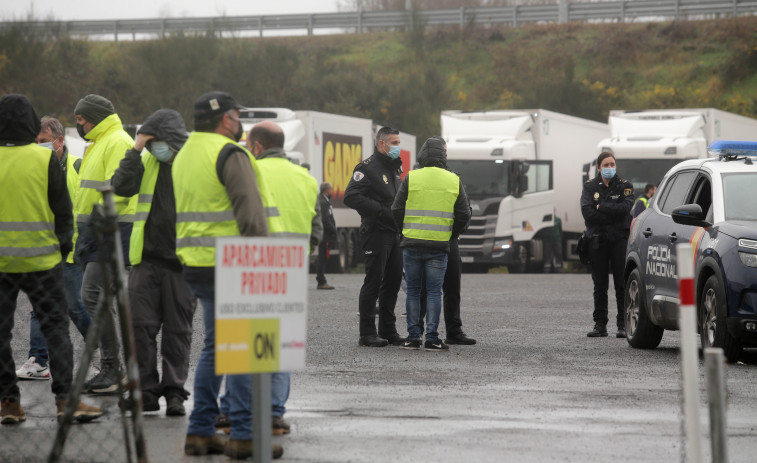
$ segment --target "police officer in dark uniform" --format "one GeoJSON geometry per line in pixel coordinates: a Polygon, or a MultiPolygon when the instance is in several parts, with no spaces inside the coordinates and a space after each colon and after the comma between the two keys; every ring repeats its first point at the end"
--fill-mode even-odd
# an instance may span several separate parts
{"type": "Polygon", "coordinates": [[[359,296],[360,331],[359,346],[382,347],[388,344],[401,345],[405,339],[397,333],[395,325],[396,319],[394,312],[398,293],[402,279],[402,252],[399,246],[399,233],[392,217],[391,206],[401,183],[400,139],[398,130],[383,126],[377,133],[374,154],[356,166],[344,195],[344,203],[358,212],[361,217],[361,242],[364,254],[366,275],[359,296]],[[374,313],[377,298],[379,302],[379,323],[377,332],[374,313]]]}
{"type": "Polygon", "coordinates": [[[594,286],[594,306],[593,317],[595,324],[594,329],[586,335],[590,337],[604,337],[608,336],[606,327],[608,320],[608,273],[612,271],[617,303],[617,338],[626,338],[624,315],[624,286],[623,271],[631,218],[630,211],[634,203],[633,185],[616,174],[616,162],[613,154],[605,151],[600,154],[597,160],[597,176],[585,183],[581,198],[581,208],[587,229],[591,237],[589,254],[594,286]]]}

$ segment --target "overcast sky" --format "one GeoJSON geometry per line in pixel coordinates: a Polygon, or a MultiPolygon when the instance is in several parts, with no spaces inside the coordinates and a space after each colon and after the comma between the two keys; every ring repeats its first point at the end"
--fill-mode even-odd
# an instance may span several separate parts
{"type": "Polygon", "coordinates": [[[336,12],[338,0],[122,0],[0,0],[0,21],[25,20],[31,13],[34,19],[74,20],[79,19],[125,19],[175,17],[240,16],[336,12]]]}

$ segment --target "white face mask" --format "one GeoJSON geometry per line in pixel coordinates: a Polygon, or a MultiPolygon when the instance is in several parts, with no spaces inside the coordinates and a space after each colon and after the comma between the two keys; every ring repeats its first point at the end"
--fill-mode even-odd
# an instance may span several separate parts
{"type": "Polygon", "coordinates": [[[38,146],[40,146],[47,149],[54,150],[53,143],[54,142],[46,142],[42,143],[38,143],[38,146]]]}

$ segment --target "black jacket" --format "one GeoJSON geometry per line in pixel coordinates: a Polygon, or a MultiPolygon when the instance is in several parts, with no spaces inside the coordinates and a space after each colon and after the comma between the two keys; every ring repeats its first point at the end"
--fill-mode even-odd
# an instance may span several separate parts
{"type": "Polygon", "coordinates": [[[400,158],[392,159],[374,149],[372,156],[360,163],[354,168],[353,175],[345,191],[344,200],[345,205],[356,210],[361,217],[361,233],[369,233],[375,230],[399,233],[392,216],[391,207],[401,182],[401,168],[402,162],[400,158]]]}
{"type": "MultiPolygon", "coordinates": [[[[466,229],[471,217],[471,211],[466,193],[462,183],[458,177],[459,187],[459,192],[454,207],[454,217],[452,233],[452,239],[456,239],[466,229]]],[[[405,208],[408,196],[410,175],[407,175],[402,182],[399,190],[392,206],[392,211],[396,226],[401,231],[403,227],[405,212],[405,208]]],[[[436,241],[408,238],[403,235],[400,242],[401,247],[412,247],[414,246],[442,250],[449,253],[449,241],[436,241]]]]}
{"type": "Polygon", "coordinates": [[[612,242],[628,238],[631,219],[630,211],[635,200],[632,184],[616,175],[610,181],[606,187],[600,175],[585,182],[581,198],[581,209],[587,230],[593,235],[599,235],[603,241],[612,242]]]}
{"type": "MultiPolygon", "coordinates": [[[[149,214],[145,223],[142,260],[175,271],[181,271],[182,267],[176,255],[176,212],[171,169],[173,165],[159,161],[159,170],[149,214]]],[[[149,117],[140,128],[138,132],[153,135],[159,140],[166,141],[172,149],[178,151],[187,139],[186,130],[182,119],[176,112],[165,110],[160,110],[149,117]]],[[[138,194],[144,172],[140,152],[132,149],[127,152],[113,176],[112,184],[116,194],[127,197],[138,194]]],[[[146,151],[145,156],[153,156],[146,151]]]]}
{"type": "Polygon", "coordinates": [[[323,227],[323,237],[322,242],[329,241],[336,241],[338,238],[337,229],[334,218],[332,206],[328,197],[321,193],[318,197],[318,200],[320,208],[323,227]]]}
{"type": "MultiPolygon", "coordinates": [[[[41,127],[40,120],[27,98],[22,95],[10,94],[3,97],[0,107],[0,146],[21,146],[34,144],[41,127]]],[[[54,215],[54,232],[60,244],[60,251],[64,261],[72,249],[73,225],[72,203],[67,188],[66,175],[60,167],[57,155],[51,150],[48,168],[48,177],[47,200],[50,208],[54,215]]]]}

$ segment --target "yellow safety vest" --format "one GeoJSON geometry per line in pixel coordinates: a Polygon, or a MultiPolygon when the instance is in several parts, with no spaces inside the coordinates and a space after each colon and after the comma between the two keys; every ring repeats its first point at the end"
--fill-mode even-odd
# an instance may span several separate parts
{"type": "MultiPolygon", "coordinates": [[[[69,152],[67,156],[67,166],[66,170],[67,178],[67,185],[70,198],[73,206],[75,204],[79,183],[79,176],[74,166],[75,162],[81,158],[74,156],[69,152]]],[[[76,220],[74,220],[74,232],[73,239],[74,247],[68,256],[66,262],[73,264],[74,262],[74,255],[75,245],[78,235],[78,228],[76,220]]],[[[76,210],[74,206],[73,211],[73,216],[76,217],[76,210]]]]}
{"type": "Polygon", "coordinates": [[[130,238],[129,253],[129,262],[134,266],[141,263],[144,243],[144,231],[147,219],[149,215],[160,166],[158,158],[148,153],[142,154],[141,161],[144,167],[144,172],[141,181],[136,208],[135,219],[130,238]]]}
{"type": "MultiPolygon", "coordinates": [[[[221,151],[227,145],[233,143],[230,139],[220,134],[205,132],[192,132],[183,147],[177,155],[172,167],[172,173],[177,216],[177,256],[183,265],[195,267],[215,267],[215,237],[240,236],[232,206],[224,185],[220,183],[216,170],[216,164],[221,151]]],[[[257,164],[250,153],[238,144],[237,148],[247,154],[255,171],[256,178],[262,201],[268,217],[278,216],[278,212],[262,179],[257,164]]],[[[273,231],[269,220],[269,233],[282,231],[281,223],[273,219],[273,231]]]]}
{"type": "Polygon", "coordinates": [[[0,273],[24,273],[50,270],[61,262],[60,244],[55,234],[55,218],[48,201],[49,169],[52,154],[50,149],[33,144],[23,146],[0,147],[0,198],[4,198],[0,202],[0,273]]]}
{"type": "Polygon", "coordinates": [[[428,167],[417,170],[408,173],[408,192],[402,233],[407,238],[434,241],[449,241],[451,238],[454,219],[454,206],[459,193],[459,179],[456,175],[446,170],[435,167],[428,167]]]}
{"type": "Polygon", "coordinates": [[[643,195],[639,197],[634,204],[634,206],[635,206],[637,202],[642,202],[644,205],[645,209],[648,208],[648,198],[645,196],[643,195]]]}
{"type": "MultiPolygon", "coordinates": [[[[79,170],[80,186],[74,208],[77,214],[76,221],[82,223],[87,222],[95,204],[102,203],[102,194],[99,189],[110,184],[113,175],[127,151],[133,147],[134,141],[124,130],[121,122],[117,115],[113,113],[98,124],[87,134],[86,138],[94,142],[88,147],[79,170]]],[[[137,199],[136,195],[130,198],[114,195],[115,206],[119,222],[133,222],[137,199]]]]}
{"type": "Polygon", "coordinates": [[[257,160],[260,176],[266,184],[274,202],[278,209],[283,229],[277,232],[272,232],[271,216],[268,223],[270,236],[291,237],[309,239],[319,190],[317,181],[307,173],[307,170],[292,163],[287,159],[279,157],[270,157],[257,160]]]}

